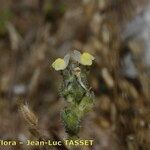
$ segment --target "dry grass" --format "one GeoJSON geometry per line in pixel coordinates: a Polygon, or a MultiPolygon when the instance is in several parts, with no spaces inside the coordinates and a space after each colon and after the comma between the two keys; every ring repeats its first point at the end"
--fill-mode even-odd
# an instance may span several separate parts
{"type": "MultiPolygon", "coordinates": [[[[143,43],[128,39],[124,40],[123,35],[125,26],[139,11],[145,9],[145,4],[141,5],[142,0],[132,1],[132,5],[126,2],[122,3],[122,0],[112,0],[100,1],[94,0],[72,1],[68,0],[64,1],[57,0],[47,1],[25,0],[14,2],[10,0],[6,1],[2,0],[0,8],[0,44],[0,133],[1,139],[12,139],[17,140],[34,139],[38,135],[54,139],[63,139],[66,135],[60,119],[60,111],[65,105],[63,101],[58,94],[58,89],[60,80],[60,76],[52,70],[50,65],[56,57],[62,56],[69,51],[76,49],[89,52],[95,56],[96,60],[95,64],[91,70],[90,82],[96,96],[95,106],[92,112],[89,113],[82,123],[82,129],[79,137],[87,139],[93,138],[95,140],[93,147],[78,148],[85,150],[148,150],[150,146],[150,86],[149,67],[142,61],[143,43]],[[32,129],[28,131],[29,128],[23,120],[18,111],[18,100],[23,100],[23,104],[27,102],[31,109],[35,112],[38,117],[38,130],[32,129]],[[132,64],[127,65],[124,60],[130,55],[134,58],[134,64],[136,71],[132,69],[132,76],[127,70],[132,64]]],[[[24,116],[31,124],[36,125],[37,121],[36,117],[27,109],[26,110],[33,115],[24,116]]],[[[17,146],[19,147],[1,148],[0,149],[7,149],[24,150],[28,148],[24,146],[17,146]]],[[[146,5],[149,3],[145,0],[146,5]]],[[[21,107],[26,109],[26,106],[21,107]]]]}

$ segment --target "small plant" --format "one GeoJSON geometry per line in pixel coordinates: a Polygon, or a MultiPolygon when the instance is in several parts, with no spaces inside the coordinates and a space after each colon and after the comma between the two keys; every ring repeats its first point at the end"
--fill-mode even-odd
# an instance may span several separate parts
{"type": "Polygon", "coordinates": [[[65,100],[68,104],[67,107],[65,107],[61,113],[61,117],[65,127],[66,132],[67,132],[70,139],[77,138],[79,133],[80,125],[81,120],[88,111],[90,111],[93,105],[94,101],[94,93],[92,92],[87,80],[87,76],[89,72],[89,68],[92,64],[94,57],[90,54],[85,52],[82,54],[78,51],[75,50],[72,54],[67,54],[63,59],[59,58],[54,61],[52,65],[52,66],[56,71],[60,71],[61,74],[63,78],[63,81],[60,88],[60,94],[65,100]]]}

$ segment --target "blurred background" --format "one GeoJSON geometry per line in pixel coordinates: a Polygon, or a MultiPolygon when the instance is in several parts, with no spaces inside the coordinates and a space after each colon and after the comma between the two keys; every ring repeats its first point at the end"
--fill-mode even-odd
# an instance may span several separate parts
{"type": "MultiPolygon", "coordinates": [[[[66,138],[66,134],[60,118],[60,112],[66,104],[63,99],[59,97],[59,86],[61,81],[61,77],[59,73],[52,69],[51,64],[57,57],[62,57],[67,53],[76,49],[82,52],[85,51],[90,53],[95,56],[96,60],[91,68],[91,72],[89,78],[90,85],[95,93],[96,99],[93,111],[88,113],[81,123],[81,130],[79,136],[82,139],[94,139],[94,145],[91,147],[80,147],[76,150],[150,150],[150,4],[149,0],[49,0],[0,0],[0,139],[9,140],[19,140],[34,139],[33,135],[29,132],[27,126],[18,110],[18,99],[28,104],[38,117],[40,129],[49,137],[54,137],[60,139],[66,138]]],[[[43,149],[36,147],[27,147],[24,145],[13,147],[6,147],[0,146],[1,150],[24,150],[29,149],[34,150],[43,149]]],[[[58,150],[51,147],[50,150],[58,150]]]]}

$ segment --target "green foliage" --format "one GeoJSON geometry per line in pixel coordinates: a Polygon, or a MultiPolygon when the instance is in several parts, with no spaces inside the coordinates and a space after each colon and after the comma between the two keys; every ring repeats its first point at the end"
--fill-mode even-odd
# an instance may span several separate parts
{"type": "Polygon", "coordinates": [[[67,8],[66,4],[63,2],[59,2],[56,6],[55,1],[47,1],[44,3],[43,10],[44,15],[45,13],[45,18],[46,20],[51,22],[55,22],[57,17],[59,17],[64,14],[67,8]]]}
{"type": "Polygon", "coordinates": [[[68,103],[69,103],[67,108],[64,109],[61,115],[67,134],[68,132],[69,137],[77,136],[77,135],[79,131],[79,125],[80,121],[88,111],[90,111],[93,105],[93,98],[94,100],[93,92],[89,91],[91,90],[85,90],[90,88],[89,87],[87,79],[86,69],[81,70],[80,76],[76,76],[73,70],[78,67],[80,66],[76,63],[72,65],[73,61],[66,69],[62,71],[63,80],[61,88],[61,94],[68,103]],[[81,79],[79,83],[79,78],[81,79]],[[85,88],[82,87],[86,86],[85,87],[85,88]],[[84,85],[81,85],[82,84],[84,85]],[[70,104],[72,105],[69,105],[70,104]]]}
{"type": "Polygon", "coordinates": [[[5,8],[5,9],[0,10],[0,36],[1,36],[5,34],[7,30],[6,29],[6,22],[11,20],[12,16],[13,18],[13,13],[9,8],[5,8]]]}
{"type": "Polygon", "coordinates": [[[61,117],[63,121],[66,131],[70,136],[72,136],[76,135],[79,131],[79,119],[76,113],[77,112],[75,112],[71,109],[65,108],[67,109],[63,109],[65,110],[61,113],[61,117]]]}

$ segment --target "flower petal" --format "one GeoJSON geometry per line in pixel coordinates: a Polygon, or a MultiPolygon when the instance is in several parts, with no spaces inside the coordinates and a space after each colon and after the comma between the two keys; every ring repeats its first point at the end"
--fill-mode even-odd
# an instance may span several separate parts
{"type": "Polygon", "coordinates": [[[52,67],[57,71],[60,70],[64,70],[66,67],[67,66],[64,60],[64,59],[59,58],[57,59],[52,63],[52,67]]]}
{"type": "Polygon", "coordinates": [[[78,62],[80,62],[81,53],[79,51],[75,50],[74,49],[73,59],[78,62]]]}
{"type": "Polygon", "coordinates": [[[66,64],[66,68],[68,66],[70,58],[70,54],[68,54],[64,56],[64,60],[66,64]]]}
{"type": "Polygon", "coordinates": [[[87,65],[88,66],[92,65],[92,62],[95,58],[90,54],[86,52],[82,54],[80,59],[80,63],[83,65],[87,65]]]}

